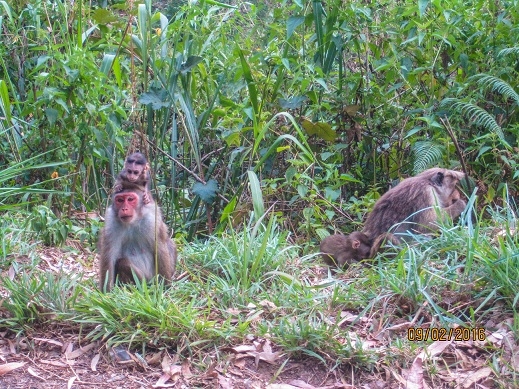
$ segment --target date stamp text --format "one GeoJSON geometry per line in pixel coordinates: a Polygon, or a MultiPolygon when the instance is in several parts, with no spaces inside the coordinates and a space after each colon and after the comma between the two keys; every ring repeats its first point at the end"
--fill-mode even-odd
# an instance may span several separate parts
{"type": "Polygon", "coordinates": [[[407,332],[407,337],[409,341],[425,341],[429,340],[436,341],[448,341],[452,340],[457,341],[484,341],[486,338],[485,329],[480,327],[472,328],[461,328],[463,327],[452,328],[437,327],[430,328],[410,327],[407,332]]]}

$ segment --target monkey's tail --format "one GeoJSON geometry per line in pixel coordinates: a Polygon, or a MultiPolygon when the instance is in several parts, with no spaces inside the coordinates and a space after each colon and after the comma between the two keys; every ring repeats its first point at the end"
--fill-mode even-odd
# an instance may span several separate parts
{"type": "Polygon", "coordinates": [[[374,258],[376,255],[380,250],[382,246],[389,242],[395,245],[396,245],[400,244],[400,240],[393,234],[388,232],[381,234],[377,237],[375,239],[371,248],[370,254],[370,258],[374,258]]]}

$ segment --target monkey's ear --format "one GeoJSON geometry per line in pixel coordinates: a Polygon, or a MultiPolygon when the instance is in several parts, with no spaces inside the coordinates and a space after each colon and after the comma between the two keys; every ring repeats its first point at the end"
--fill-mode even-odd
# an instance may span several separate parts
{"type": "Polygon", "coordinates": [[[432,183],[437,186],[442,186],[443,184],[444,178],[444,174],[441,172],[437,172],[431,179],[432,183]]]}
{"type": "Polygon", "coordinates": [[[360,246],[360,241],[358,240],[353,240],[352,243],[352,248],[354,249],[358,249],[360,246]]]}

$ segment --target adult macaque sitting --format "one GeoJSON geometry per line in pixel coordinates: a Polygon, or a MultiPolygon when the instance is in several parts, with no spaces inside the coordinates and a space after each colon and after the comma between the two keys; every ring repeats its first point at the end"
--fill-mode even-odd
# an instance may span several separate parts
{"type": "Polygon", "coordinates": [[[100,259],[100,288],[105,291],[110,291],[117,280],[121,282],[133,282],[134,277],[148,281],[158,274],[167,282],[171,282],[175,270],[177,255],[176,246],[169,236],[167,227],[163,221],[160,209],[156,208],[155,203],[144,204],[143,199],[144,193],[139,191],[124,190],[113,195],[113,200],[105,215],[105,224],[100,234],[100,238],[98,243],[100,259]]]}

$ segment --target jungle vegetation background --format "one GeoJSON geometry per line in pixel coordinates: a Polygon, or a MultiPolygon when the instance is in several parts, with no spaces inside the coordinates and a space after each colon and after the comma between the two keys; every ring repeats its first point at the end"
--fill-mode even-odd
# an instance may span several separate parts
{"type": "Polygon", "coordinates": [[[3,206],[23,201],[45,205],[56,214],[103,209],[118,170],[130,146],[144,151],[153,166],[153,185],[168,222],[189,240],[224,229],[252,209],[244,191],[248,185],[247,170],[257,174],[265,201],[278,214],[284,227],[306,242],[333,224],[346,231],[361,222],[367,204],[388,188],[392,180],[435,166],[460,167],[462,162],[480,184],[480,198],[490,204],[506,183],[512,194],[516,193],[518,78],[517,13],[514,2],[398,2],[288,1],[220,3],[164,2],[159,10],[149,2],[22,1],[11,4],[1,1],[2,25],[0,100],[2,112],[0,153],[1,181],[6,187],[60,190],[59,196],[10,191],[1,194],[3,206]]]}
{"type": "MultiPolygon", "coordinates": [[[[317,258],[311,257],[295,265],[287,259],[309,254],[327,234],[358,229],[377,198],[399,179],[434,166],[462,169],[474,179],[466,189],[470,208],[458,226],[448,226],[436,242],[422,242],[425,246],[407,248],[380,272],[369,268],[356,293],[346,284],[333,284],[327,308],[381,303],[369,293],[404,295],[411,318],[425,300],[431,305],[431,315],[443,323],[482,325],[488,303],[500,300],[512,320],[511,327],[517,332],[516,300],[518,296],[515,229],[519,122],[519,4],[515,1],[452,0],[384,1],[305,0],[164,2],[23,0],[14,2],[0,1],[0,225],[4,238],[0,247],[1,268],[22,269],[15,256],[30,252],[37,242],[58,247],[73,237],[94,251],[101,220],[116,176],[129,149],[143,150],[151,163],[154,193],[178,242],[185,242],[185,258],[190,270],[207,283],[209,273],[221,276],[213,287],[225,290],[217,303],[245,306],[264,292],[291,287],[292,302],[309,291],[296,281],[317,258]],[[420,268],[411,276],[404,264],[426,256],[450,267],[442,277],[442,287],[424,288],[420,268]],[[444,289],[459,291],[459,271],[475,307],[452,311],[435,302],[444,289]],[[236,251],[222,248],[230,235],[236,251]],[[273,279],[281,267],[284,272],[279,285],[273,279]],[[361,298],[351,294],[366,292],[361,298]]],[[[308,332],[319,326],[304,314],[320,316],[301,301],[297,311],[304,316],[298,326],[265,325],[263,332],[286,331],[277,340],[288,350],[327,360],[323,348],[350,361],[352,357],[330,344],[336,335],[329,327],[316,344],[301,343],[303,322],[313,323],[308,332]]],[[[39,308],[15,308],[13,300],[4,323],[19,329],[39,319],[39,308]]],[[[58,308],[63,315],[82,315],[78,322],[97,321],[86,314],[89,301],[76,304],[81,292],[72,292],[58,308]]],[[[27,286],[36,279],[51,289],[45,275],[26,274],[27,286]]],[[[125,339],[119,318],[113,318],[111,333],[125,339]]],[[[23,294],[15,283],[8,287],[18,293],[23,307],[23,294]]],[[[305,303],[318,304],[318,298],[306,296],[305,303]]]]}

